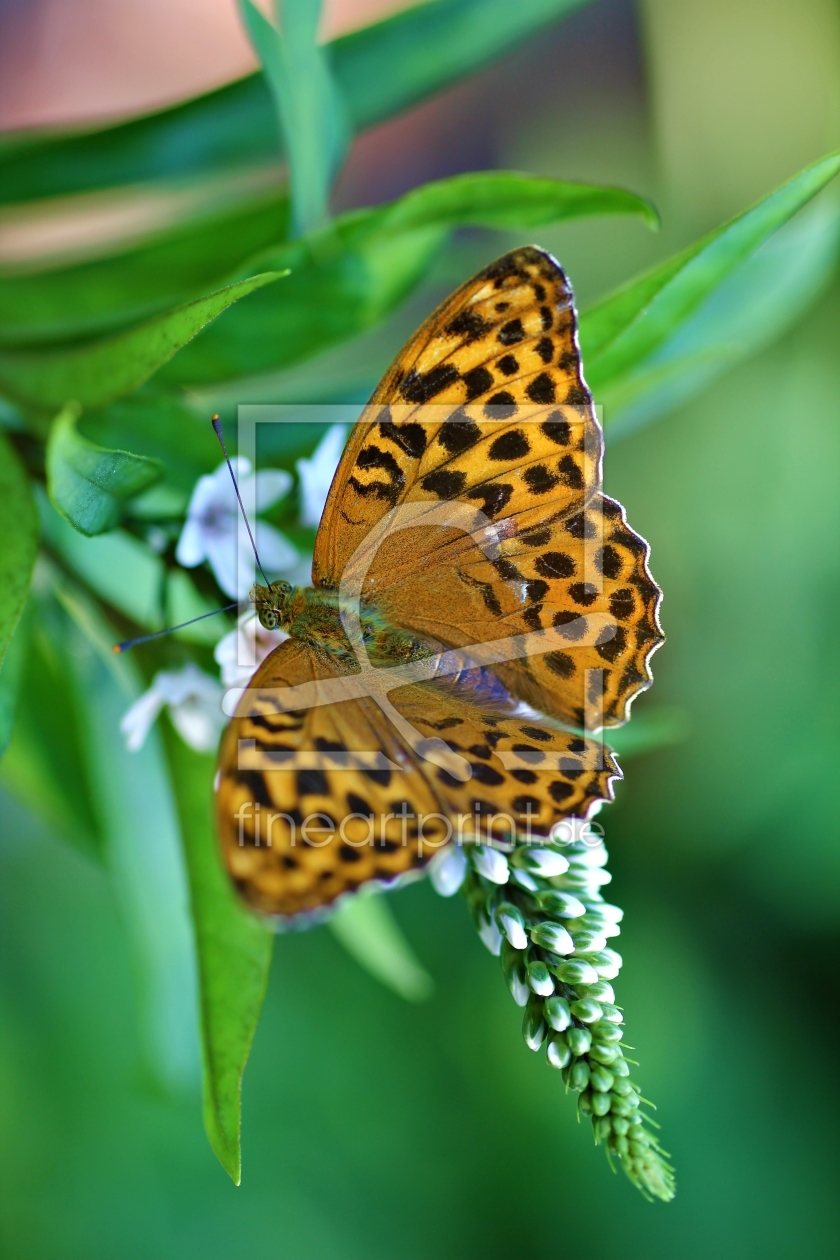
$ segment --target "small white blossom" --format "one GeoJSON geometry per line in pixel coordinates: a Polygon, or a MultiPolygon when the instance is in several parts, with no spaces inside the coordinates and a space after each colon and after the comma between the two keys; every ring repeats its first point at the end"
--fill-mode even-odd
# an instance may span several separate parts
{"type": "Polygon", "coordinates": [[[347,429],[345,425],[335,424],[328,429],[311,457],[298,460],[296,466],[300,484],[301,523],[313,527],[319,525],[333,477],[345,445],[347,429]]]}
{"type": "Polygon", "coordinates": [[[214,657],[220,667],[222,682],[226,687],[237,687],[247,685],[259,665],[279,644],[289,637],[283,630],[270,631],[261,625],[255,612],[247,611],[238,618],[236,627],[219,641],[214,650],[214,657]]]}
{"type": "Polygon", "coordinates": [[[467,858],[462,847],[453,843],[437,853],[429,865],[429,876],[436,893],[445,897],[453,896],[463,884],[467,871],[467,858]]]}
{"type": "Polygon", "coordinates": [[[474,866],[479,873],[487,879],[500,885],[507,883],[509,876],[509,865],[504,855],[494,848],[477,844],[473,849],[471,854],[474,866]]]}
{"type": "MultiPolygon", "coordinates": [[[[255,562],[247,532],[240,524],[240,514],[235,492],[227,466],[223,462],[213,474],[198,479],[189,504],[186,521],[177,546],[176,557],[181,566],[189,568],[208,560],[221,590],[232,598],[245,599],[254,580],[255,562]]],[[[291,475],[284,470],[269,469],[254,473],[247,458],[235,457],[231,462],[245,503],[254,502],[258,513],[270,507],[287,493],[292,483],[291,475]]],[[[277,530],[268,524],[255,519],[252,523],[263,567],[271,576],[294,567],[299,558],[296,548],[277,530]]]]}
{"type": "Polygon", "coordinates": [[[199,752],[214,751],[226,719],[221,708],[222,688],[217,681],[201,671],[196,665],[190,663],[177,671],[162,671],[156,674],[149,689],[126,712],[119,726],[129,751],[138,751],[143,745],[152,726],[164,707],[168,707],[172,722],[184,742],[199,752]]]}

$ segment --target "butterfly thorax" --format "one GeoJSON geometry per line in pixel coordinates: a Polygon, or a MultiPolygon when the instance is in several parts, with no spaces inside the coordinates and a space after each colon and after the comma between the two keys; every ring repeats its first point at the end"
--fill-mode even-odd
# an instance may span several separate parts
{"type": "Polygon", "coordinates": [[[366,602],[360,608],[352,604],[343,609],[338,591],[312,587],[293,587],[284,582],[273,582],[269,588],[256,583],[251,592],[251,602],[255,604],[260,622],[267,629],[282,629],[292,637],[357,665],[358,657],[347,631],[357,619],[361,622],[362,641],[371,663],[382,666],[407,662],[432,655],[438,646],[390,625],[375,604],[366,602]]]}

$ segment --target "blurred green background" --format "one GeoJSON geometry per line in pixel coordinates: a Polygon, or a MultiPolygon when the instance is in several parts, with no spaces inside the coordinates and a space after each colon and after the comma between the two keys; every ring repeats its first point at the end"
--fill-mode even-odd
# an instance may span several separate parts
{"type": "MultiPolygon", "coordinates": [[[[393,896],[394,912],[437,986],[431,1001],[409,1006],[358,968],[324,927],[277,939],[268,997],[244,1082],[243,1185],[234,1189],[201,1132],[198,1080],[167,1096],[154,1090],[141,1068],[129,956],[113,891],[103,872],[5,793],[0,836],[0,1184],[0,1238],[9,1260],[76,1257],[487,1257],[835,1257],[838,1249],[836,1024],[840,861],[837,773],[840,694],[840,495],[840,290],[827,273],[821,295],[797,324],[683,404],[608,442],[606,484],[650,543],[668,641],[655,660],[655,690],[636,709],[671,706],[686,720],[684,741],[628,761],[616,803],[603,813],[613,877],[609,895],[626,909],[618,993],[679,1180],[674,1204],[648,1206],[622,1177],[611,1177],[557,1078],[521,1045],[517,1013],[460,900],[443,901],[423,882],[393,896]]],[[[659,237],[634,220],[584,221],[530,234],[560,257],[583,305],[744,207],[840,142],[840,13],[830,0],[644,0],[601,0],[395,122],[364,135],[338,185],[341,207],[387,199],[426,179],[491,166],[623,186],[652,197],[664,216],[659,237]]],[[[455,239],[418,295],[384,327],[286,376],[282,395],[308,397],[320,378],[350,401],[374,381],[404,336],[446,290],[506,245],[468,234],[455,239]]]]}

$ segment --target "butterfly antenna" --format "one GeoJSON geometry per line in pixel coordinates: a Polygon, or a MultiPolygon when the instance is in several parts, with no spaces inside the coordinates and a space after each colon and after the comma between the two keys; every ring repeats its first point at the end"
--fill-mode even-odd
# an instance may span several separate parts
{"type": "Polygon", "coordinates": [[[258,568],[265,585],[270,587],[271,584],[267,578],[259,557],[255,541],[241,497],[236,478],[226,447],[219,415],[215,414],[212,418],[211,423],[221,446],[232,481],[237,499],[253,550],[258,568]]]}
{"type": "Polygon", "coordinates": [[[120,654],[136,646],[169,634],[207,618],[245,606],[239,602],[234,602],[224,607],[201,615],[178,625],[152,633],[114,644],[112,649],[115,654],[120,654]]]}

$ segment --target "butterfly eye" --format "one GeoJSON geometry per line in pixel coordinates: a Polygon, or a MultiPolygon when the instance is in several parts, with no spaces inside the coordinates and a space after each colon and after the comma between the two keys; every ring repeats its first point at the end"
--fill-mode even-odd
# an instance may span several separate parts
{"type": "Polygon", "coordinates": [[[268,630],[273,630],[277,628],[278,620],[277,614],[273,609],[267,608],[259,610],[258,615],[261,625],[268,630]]]}

